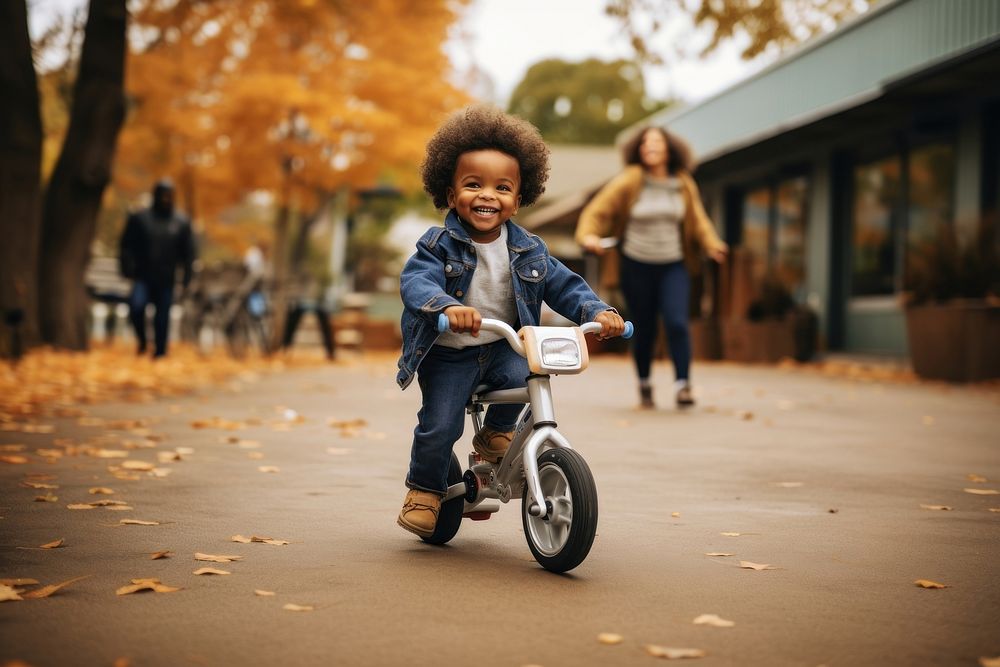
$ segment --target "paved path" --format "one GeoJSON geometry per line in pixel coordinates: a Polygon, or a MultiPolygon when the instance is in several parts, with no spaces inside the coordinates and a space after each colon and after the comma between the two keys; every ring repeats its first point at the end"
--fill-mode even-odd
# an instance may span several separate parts
{"type": "MultiPolygon", "coordinates": [[[[644,645],[696,648],[708,653],[694,665],[977,665],[980,657],[1000,655],[1000,512],[1000,497],[965,492],[1000,488],[1000,391],[929,384],[888,384],[824,377],[814,372],[719,364],[696,364],[699,407],[682,414],[670,408],[638,413],[630,365],[623,359],[601,358],[582,376],[554,380],[560,427],[588,460],[600,488],[600,530],[589,559],[567,576],[556,576],[537,567],[524,543],[517,502],[486,522],[466,522],[450,546],[429,548],[395,525],[419,392],[395,389],[393,360],[385,357],[238,381],[209,394],[146,404],[101,405],[88,408],[89,419],[54,418],[55,433],[0,432],[0,445],[26,444],[30,463],[0,465],[0,578],[29,577],[48,585],[87,575],[49,598],[0,604],[0,662],[17,658],[31,665],[161,665],[650,665],[644,645]],[[120,479],[107,468],[124,460],[77,455],[46,463],[34,450],[84,443],[93,452],[144,443],[151,433],[156,447],[129,450],[129,459],[155,463],[170,475],[120,479]],[[152,577],[183,591],[117,596],[114,591],[134,578],[152,577]],[[102,499],[126,500],[131,511],[69,510],[67,505],[102,499]],[[20,486],[23,481],[57,484],[58,502],[34,502],[48,491],[20,486]],[[236,534],[288,539],[289,545],[231,543],[236,534]],[[736,622],[727,629],[691,623],[703,613],[736,622]],[[243,556],[231,564],[195,561],[194,553],[243,556]],[[191,427],[216,417],[241,430],[191,427]],[[230,576],[194,576],[203,565],[228,570],[230,576]],[[158,463],[158,454],[178,448],[184,460],[158,463]],[[620,645],[600,645],[598,633],[618,633],[620,645]],[[929,591],[913,585],[920,578],[949,586],[929,591]],[[764,572],[739,567],[740,560],[772,565],[764,572]],[[328,426],[330,420],[366,422],[354,428],[328,426]],[[118,524],[124,518],[161,522],[152,526],[118,524]],[[115,495],[90,495],[92,487],[111,487],[115,495]],[[286,603],[314,607],[313,611],[284,611],[286,603]],[[151,560],[149,553],[170,549],[171,558],[151,560]],[[62,549],[32,548],[63,538],[62,549]],[[921,504],[951,506],[951,511],[921,509],[921,504]]],[[[668,386],[667,367],[657,367],[661,387],[668,386]]]]}

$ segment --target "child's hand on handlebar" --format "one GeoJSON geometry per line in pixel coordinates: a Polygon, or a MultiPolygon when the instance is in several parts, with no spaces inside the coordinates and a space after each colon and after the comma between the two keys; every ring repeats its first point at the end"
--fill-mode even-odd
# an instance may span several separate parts
{"type": "Polygon", "coordinates": [[[604,340],[622,335],[625,330],[625,322],[621,316],[616,312],[612,310],[608,310],[602,312],[596,316],[595,321],[601,324],[602,328],[598,336],[599,340],[604,340]]]}
{"type": "Polygon", "coordinates": [[[459,333],[470,332],[472,336],[477,337],[482,323],[482,317],[479,311],[475,307],[461,306],[449,306],[442,312],[447,316],[449,323],[449,327],[452,332],[459,333]]]}

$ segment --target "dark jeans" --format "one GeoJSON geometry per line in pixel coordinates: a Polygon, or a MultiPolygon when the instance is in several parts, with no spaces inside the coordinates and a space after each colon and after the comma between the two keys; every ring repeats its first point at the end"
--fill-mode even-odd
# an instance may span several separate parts
{"type": "Polygon", "coordinates": [[[638,377],[642,380],[649,379],[657,331],[657,317],[661,316],[665,326],[670,353],[675,369],[675,377],[679,380],[688,380],[691,357],[691,346],[688,325],[690,290],[690,277],[682,260],[666,264],[647,264],[621,256],[621,286],[628,310],[635,327],[635,333],[632,341],[633,353],[638,377]]]}
{"type": "Polygon", "coordinates": [[[169,316],[173,298],[173,285],[165,286],[154,285],[141,281],[136,281],[133,286],[133,290],[129,300],[130,312],[130,319],[136,334],[139,352],[144,352],[147,344],[146,325],[146,308],[151,303],[156,308],[153,320],[154,328],[154,357],[166,356],[169,327],[169,316]]]}
{"type": "MultiPolygon", "coordinates": [[[[406,482],[407,487],[443,494],[447,489],[447,478],[453,446],[464,432],[465,407],[474,388],[480,384],[487,384],[494,389],[525,387],[529,371],[526,360],[511,349],[508,343],[502,339],[495,342],[459,350],[435,345],[431,347],[419,368],[417,378],[422,394],[422,406],[418,413],[418,424],[414,431],[409,472],[406,482]]],[[[501,431],[510,431],[514,429],[523,404],[490,405],[484,419],[484,426],[501,431]]]]}
{"type": "Polygon", "coordinates": [[[286,349],[292,346],[295,332],[303,315],[308,312],[313,312],[317,320],[326,354],[328,359],[334,359],[335,344],[329,318],[330,314],[328,310],[320,306],[298,304],[289,309],[282,340],[282,347],[286,349]]]}

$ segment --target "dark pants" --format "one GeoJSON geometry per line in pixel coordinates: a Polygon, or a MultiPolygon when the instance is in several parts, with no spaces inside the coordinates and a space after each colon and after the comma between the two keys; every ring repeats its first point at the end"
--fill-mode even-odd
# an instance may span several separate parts
{"type": "Polygon", "coordinates": [[[303,315],[307,312],[315,313],[328,359],[334,359],[335,347],[329,316],[329,311],[319,306],[307,306],[299,304],[289,309],[283,334],[282,347],[288,349],[292,344],[296,329],[303,315]]]}
{"type": "Polygon", "coordinates": [[[664,322],[670,353],[675,369],[675,377],[679,380],[687,380],[689,376],[691,348],[688,320],[690,292],[690,277],[682,260],[666,264],[646,264],[621,256],[621,287],[635,330],[632,345],[637,374],[640,380],[649,379],[654,349],[657,337],[657,320],[659,315],[664,322]]]}
{"type": "Polygon", "coordinates": [[[140,353],[144,352],[147,346],[146,323],[146,309],[149,304],[153,304],[155,311],[153,320],[154,330],[154,357],[161,357],[166,355],[169,329],[169,316],[173,298],[173,285],[165,286],[154,285],[141,281],[135,281],[129,302],[130,310],[130,319],[134,329],[138,343],[138,349],[140,353]]]}

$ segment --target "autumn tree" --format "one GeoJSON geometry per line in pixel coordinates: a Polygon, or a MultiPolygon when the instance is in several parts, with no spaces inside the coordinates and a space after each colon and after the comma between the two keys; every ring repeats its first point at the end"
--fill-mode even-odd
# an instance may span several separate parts
{"type": "MultiPolygon", "coordinates": [[[[217,214],[253,191],[270,192],[276,204],[272,261],[279,286],[287,275],[291,226],[296,217],[309,222],[336,192],[368,187],[385,178],[413,188],[424,143],[445,113],[467,102],[466,96],[446,81],[450,66],[441,48],[460,3],[442,0],[403,4],[390,0],[356,3],[217,0],[211,3],[184,0],[171,4],[147,2],[135,12],[135,30],[142,40],[131,60],[128,87],[134,110],[121,142],[119,176],[121,186],[136,193],[161,173],[175,176],[186,205],[204,221],[210,236],[217,214]]],[[[283,314],[280,288],[275,313],[283,314]]]]}
{"type": "Polygon", "coordinates": [[[663,29],[682,16],[689,18],[696,28],[709,30],[709,42],[700,49],[700,55],[708,55],[726,41],[740,39],[744,44],[741,54],[744,59],[750,60],[768,51],[780,52],[813,37],[830,31],[842,22],[869,9],[879,0],[726,0],[722,2],[710,0],[606,0],[605,12],[619,21],[638,59],[644,63],[661,64],[680,54],[685,55],[692,45],[684,40],[673,45],[657,41],[658,35],[665,34],[663,29]]]}
{"type": "Polygon", "coordinates": [[[648,98],[642,73],[637,65],[621,60],[608,62],[592,59],[577,63],[554,59],[538,62],[530,68],[513,92],[509,104],[509,111],[526,119],[536,125],[546,140],[557,143],[596,144],[612,144],[617,134],[634,123],[665,106],[664,102],[656,102],[648,98]]]}

